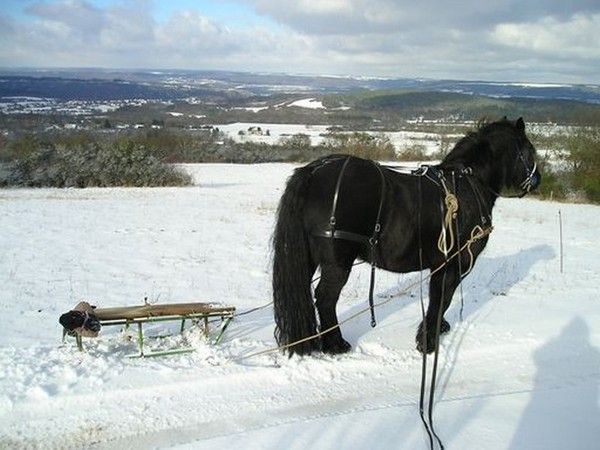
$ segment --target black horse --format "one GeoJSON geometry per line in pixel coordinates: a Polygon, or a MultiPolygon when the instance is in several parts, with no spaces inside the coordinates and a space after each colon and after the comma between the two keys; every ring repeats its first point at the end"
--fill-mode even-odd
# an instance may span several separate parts
{"type": "Polygon", "coordinates": [[[485,247],[487,236],[472,243],[470,252],[462,251],[457,258],[449,256],[470,238],[472,230],[478,226],[485,228],[491,226],[491,212],[497,198],[503,189],[518,190],[521,196],[538,186],[541,179],[535,160],[535,149],[527,137],[523,118],[514,122],[504,119],[490,123],[484,123],[461,139],[440,164],[423,168],[412,173],[403,173],[372,161],[345,155],[333,155],[319,159],[297,169],[288,181],[280,202],[273,240],[274,255],[273,280],[275,335],[279,345],[289,345],[289,353],[306,354],[319,350],[331,354],[347,352],[351,347],[343,338],[339,326],[317,339],[311,339],[294,345],[290,344],[338,324],[336,305],[341,291],[357,258],[389,271],[403,273],[446,266],[431,276],[425,326],[421,322],[416,338],[418,350],[430,353],[436,348],[435,332],[437,324],[441,333],[449,332],[450,326],[442,317],[466,271],[485,247]],[[450,192],[459,202],[456,216],[445,233],[443,222],[447,209],[444,200],[450,192]],[[322,272],[313,303],[311,279],[319,265],[322,272]],[[439,247],[438,241],[447,231],[445,246],[439,247]]]}

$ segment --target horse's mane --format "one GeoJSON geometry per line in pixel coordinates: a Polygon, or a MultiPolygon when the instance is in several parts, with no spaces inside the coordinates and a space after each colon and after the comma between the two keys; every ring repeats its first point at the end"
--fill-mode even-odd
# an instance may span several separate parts
{"type": "Polygon", "coordinates": [[[447,154],[440,164],[441,167],[454,167],[467,166],[473,163],[481,162],[492,157],[491,150],[486,139],[488,135],[495,131],[503,129],[507,130],[513,127],[513,124],[505,118],[492,122],[484,118],[478,121],[475,130],[469,132],[457,142],[453,149],[447,154]]]}

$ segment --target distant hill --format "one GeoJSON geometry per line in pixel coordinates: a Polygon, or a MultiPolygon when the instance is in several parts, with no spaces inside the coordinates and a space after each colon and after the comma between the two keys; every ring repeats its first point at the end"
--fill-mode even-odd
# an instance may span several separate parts
{"type": "Polygon", "coordinates": [[[158,70],[53,69],[5,70],[0,70],[0,97],[15,96],[49,97],[70,100],[119,100],[136,98],[175,99],[193,96],[223,98],[271,95],[275,93],[311,93],[320,94],[343,93],[358,91],[409,89],[413,91],[442,92],[476,95],[497,98],[531,98],[538,99],[571,100],[587,103],[600,104],[600,85],[542,84],[451,80],[395,79],[289,75],[285,74],[262,74],[247,72],[168,70],[158,70]]]}
{"type": "Polygon", "coordinates": [[[526,115],[530,121],[545,122],[600,124],[600,105],[570,100],[547,98],[500,98],[460,93],[407,90],[399,91],[366,91],[349,94],[332,95],[325,97],[324,104],[333,107],[346,107],[372,113],[393,113],[404,118],[409,118],[421,116],[429,118],[446,118],[450,116],[459,119],[477,119],[485,116],[492,117],[516,117],[526,115]]]}
{"type": "Polygon", "coordinates": [[[396,129],[399,121],[421,117],[429,119],[476,120],[482,117],[526,117],[528,121],[592,125],[600,125],[600,85],[532,84],[442,80],[361,78],[207,71],[132,71],[91,69],[69,70],[32,70],[0,70],[0,99],[1,115],[0,126],[14,131],[28,121],[39,127],[53,125],[52,118],[46,117],[33,120],[32,114],[93,116],[99,114],[120,125],[158,121],[181,127],[237,122],[328,124],[353,129],[396,129]],[[289,107],[295,100],[317,98],[326,108],[316,109],[289,107]],[[137,107],[127,106],[130,100],[142,100],[137,107]],[[22,114],[18,117],[7,117],[11,114],[22,114]]]}
{"type": "Polygon", "coordinates": [[[174,100],[190,97],[194,97],[223,102],[234,99],[239,99],[248,96],[240,91],[232,91],[218,88],[179,84],[170,85],[163,82],[157,83],[138,82],[119,79],[108,80],[102,79],[85,79],[54,77],[9,76],[0,76],[0,97],[29,97],[52,98],[65,101],[73,100],[88,101],[128,100],[135,99],[174,100]]]}

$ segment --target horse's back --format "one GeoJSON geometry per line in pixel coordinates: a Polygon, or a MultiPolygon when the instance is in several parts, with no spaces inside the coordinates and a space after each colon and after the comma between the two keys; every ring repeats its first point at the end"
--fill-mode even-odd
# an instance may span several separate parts
{"type": "Polygon", "coordinates": [[[305,227],[309,233],[317,233],[329,229],[332,214],[335,218],[335,228],[367,236],[371,235],[376,221],[382,186],[382,182],[379,171],[374,162],[351,156],[341,177],[340,174],[348,156],[342,155],[336,155],[323,160],[323,164],[314,168],[310,181],[306,202],[305,217],[305,227]],[[333,206],[336,187],[339,181],[339,187],[335,212],[333,206]]]}

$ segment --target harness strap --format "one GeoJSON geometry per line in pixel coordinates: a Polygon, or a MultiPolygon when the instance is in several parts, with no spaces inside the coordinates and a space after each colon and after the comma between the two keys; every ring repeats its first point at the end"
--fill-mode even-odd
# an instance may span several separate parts
{"type": "Polygon", "coordinates": [[[379,172],[381,184],[380,193],[380,198],[376,220],[375,224],[372,238],[373,242],[373,246],[377,244],[377,239],[381,230],[381,216],[384,202],[385,198],[385,177],[381,168],[379,164],[372,162],[379,172]]]}
{"type": "Polygon", "coordinates": [[[378,240],[381,229],[381,216],[385,195],[385,178],[380,166],[377,163],[373,162],[379,173],[381,182],[380,194],[380,198],[375,226],[374,227],[373,234],[369,241],[371,253],[371,272],[369,292],[369,303],[371,318],[371,327],[375,327],[377,323],[375,316],[374,301],[373,296],[375,280],[376,258],[377,258],[376,251],[376,247],[378,243],[378,240]]]}
{"type": "Polygon", "coordinates": [[[379,164],[373,161],[371,161],[378,171],[380,176],[381,183],[379,204],[375,223],[371,237],[352,232],[336,229],[336,214],[342,180],[349,162],[352,157],[347,156],[338,175],[335,188],[329,222],[329,230],[317,231],[311,233],[315,236],[333,239],[342,239],[363,244],[368,245],[370,250],[371,268],[371,272],[369,292],[369,305],[371,316],[371,326],[375,328],[376,324],[373,295],[374,291],[376,262],[377,256],[376,250],[381,230],[381,218],[385,196],[385,177],[379,164]]]}
{"type": "Polygon", "coordinates": [[[316,231],[312,233],[314,236],[327,238],[342,239],[351,241],[356,242],[362,244],[369,244],[371,239],[367,236],[356,233],[340,230],[324,230],[322,231],[316,231]]]}
{"type": "Polygon", "coordinates": [[[484,214],[482,206],[485,202],[483,195],[478,187],[472,177],[466,177],[467,180],[472,190],[478,206],[481,222],[482,226],[486,226],[489,220],[491,224],[491,215],[490,211],[486,211],[487,217],[484,214]]]}
{"type": "Polygon", "coordinates": [[[344,173],[351,158],[351,156],[347,156],[337,178],[333,199],[331,212],[329,222],[330,229],[333,233],[335,230],[336,219],[335,217],[341,184],[344,173]]]}

